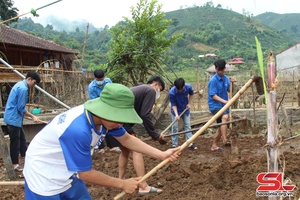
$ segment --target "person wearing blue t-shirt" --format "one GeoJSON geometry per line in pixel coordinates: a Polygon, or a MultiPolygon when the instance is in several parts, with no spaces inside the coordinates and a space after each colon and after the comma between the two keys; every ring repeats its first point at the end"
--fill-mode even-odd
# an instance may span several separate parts
{"type": "MultiPolygon", "coordinates": [[[[110,78],[106,78],[105,75],[104,71],[102,69],[98,69],[94,71],[94,75],[95,79],[90,83],[88,87],[88,91],[90,99],[94,99],[99,97],[105,86],[107,84],[112,82],[110,78]]],[[[110,151],[118,152],[119,153],[121,151],[119,147],[116,146],[119,144],[116,144],[115,140],[113,140],[111,135],[107,135],[105,139],[106,141],[107,146],[110,148],[110,151]]],[[[101,143],[101,145],[96,145],[95,150],[101,149],[99,151],[105,152],[104,147],[105,147],[105,143],[101,143]]]]}
{"type": "MultiPolygon", "coordinates": [[[[225,60],[221,59],[219,59],[214,62],[216,73],[209,81],[208,86],[208,104],[210,112],[215,115],[218,111],[222,109],[224,105],[228,102],[228,93],[230,90],[230,80],[225,74],[226,64],[225,60]]],[[[225,124],[226,125],[221,125],[217,130],[214,137],[212,147],[211,145],[211,150],[214,151],[223,150],[223,148],[218,146],[218,144],[222,136],[222,139],[225,146],[230,146],[231,144],[229,140],[227,138],[227,125],[225,124]]],[[[222,115],[222,116],[217,119],[217,123],[223,123],[228,121],[229,117],[229,109],[227,109],[222,115]]]]}
{"type": "Polygon", "coordinates": [[[13,166],[16,172],[23,172],[23,167],[19,163],[19,154],[24,158],[27,149],[27,145],[25,136],[23,128],[23,119],[25,115],[31,118],[36,122],[40,121],[36,116],[30,113],[25,107],[28,100],[28,92],[29,88],[34,88],[34,86],[40,82],[40,77],[38,73],[34,71],[29,71],[27,74],[25,79],[15,84],[11,90],[5,107],[4,117],[4,121],[7,125],[7,131],[9,135],[10,139],[10,154],[13,166]]]}
{"type": "Polygon", "coordinates": [[[89,98],[92,99],[99,97],[106,84],[111,83],[112,83],[111,79],[110,78],[106,78],[105,75],[104,71],[102,69],[98,69],[94,71],[94,75],[95,79],[89,84],[88,89],[89,98]]]}
{"type": "MultiPolygon", "coordinates": [[[[191,130],[190,121],[190,104],[192,100],[193,94],[194,96],[194,91],[191,85],[190,84],[186,84],[184,79],[182,78],[178,78],[174,81],[174,85],[170,90],[168,95],[170,100],[171,105],[172,123],[175,119],[176,121],[172,126],[172,133],[177,133],[178,131],[178,122],[181,118],[182,119],[184,124],[184,130],[186,131],[191,130]],[[187,109],[184,114],[180,117],[181,113],[186,109],[187,107],[187,109]]],[[[178,135],[174,135],[173,137],[172,135],[172,147],[174,148],[178,146],[178,135]]],[[[194,143],[190,143],[189,146],[190,149],[195,150],[197,149],[197,147],[194,143]]],[[[186,132],[186,140],[190,139],[192,137],[192,133],[188,132],[187,134],[186,132]]]]}
{"type": "Polygon", "coordinates": [[[110,83],[105,86],[99,98],[86,101],[83,105],[78,106],[58,115],[45,126],[32,140],[28,148],[25,159],[26,160],[23,173],[25,178],[25,199],[48,200],[70,199],[83,200],[92,200],[84,182],[87,182],[107,187],[112,187],[121,189],[126,193],[132,193],[138,189],[141,185],[139,181],[141,177],[125,179],[115,178],[93,169],[91,151],[98,141],[103,141],[106,134],[110,134],[115,138],[124,146],[134,151],[162,160],[169,159],[173,161],[177,159],[179,155],[175,152],[181,148],[171,149],[161,151],[128,134],[123,127],[123,123],[142,123],[142,120],[134,109],[134,96],[130,89],[123,85],[114,83],[110,83]]]}

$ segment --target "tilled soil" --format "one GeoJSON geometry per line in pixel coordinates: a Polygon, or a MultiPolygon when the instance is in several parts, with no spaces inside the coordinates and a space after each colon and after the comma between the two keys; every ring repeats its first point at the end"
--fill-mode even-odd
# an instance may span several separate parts
{"type": "MultiPolygon", "coordinates": [[[[261,134],[259,135],[249,135],[239,134],[232,138],[233,143],[231,147],[224,147],[223,151],[212,152],[210,148],[212,141],[212,135],[206,135],[196,138],[197,150],[185,149],[179,159],[173,163],[169,163],[163,167],[156,173],[147,180],[149,185],[163,189],[163,193],[157,194],[143,195],[133,194],[131,195],[127,194],[121,198],[133,200],[142,199],[146,200],[177,199],[193,200],[206,199],[231,199],[267,199],[267,197],[256,197],[256,189],[259,185],[256,180],[258,173],[267,172],[267,156],[265,144],[266,144],[266,136],[261,134]]],[[[300,137],[295,138],[283,141],[279,148],[281,155],[281,170],[284,170],[285,177],[290,180],[286,185],[295,185],[298,187],[293,191],[294,197],[291,199],[299,199],[300,193],[298,188],[300,184],[300,170],[299,166],[300,150],[300,137]]],[[[104,154],[100,153],[93,154],[94,164],[94,168],[110,175],[116,177],[118,173],[118,153],[107,151],[104,154]]],[[[91,184],[87,184],[88,189],[94,200],[112,199],[121,192],[119,189],[107,188],[91,184]]],[[[0,199],[24,199],[24,186],[1,186],[0,189],[1,194],[0,199]]],[[[160,161],[144,156],[147,171],[149,171],[160,163],[160,161]]],[[[163,146],[154,141],[146,141],[151,145],[165,151],[170,146],[170,142],[163,146]]],[[[135,173],[132,164],[132,160],[130,160],[127,172],[127,177],[134,177],[135,173]]],[[[3,163],[1,163],[1,180],[5,180],[3,163]]],[[[180,138],[180,143],[184,142],[183,138],[180,138]]]]}

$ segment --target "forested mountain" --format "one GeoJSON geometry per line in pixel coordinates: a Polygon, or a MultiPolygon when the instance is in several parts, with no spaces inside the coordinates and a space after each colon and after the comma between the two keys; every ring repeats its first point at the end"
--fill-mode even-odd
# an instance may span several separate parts
{"type": "Polygon", "coordinates": [[[71,21],[66,19],[60,18],[57,17],[53,15],[50,15],[46,17],[41,17],[39,21],[40,21],[41,24],[52,24],[54,30],[61,31],[72,32],[78,28],[82,31],[85,31],[86,29],[87,24],[89,24],[89,32],[93,32],[97,30],[103,30],[103,28],[98,28],[94,27],[94,25],[90,23],[86,20],[79,20],[71,21]]]}
{"type": "Polygon", "coordinates": [[[259,20],[264,24],[281,32],[282,33],[289,35],[294,38],[296,38],[299,42],[300,38],[300,15],[299,13],[287,14],[280,14],[269,12],[267,12],[254,17],[259,20]]]}
{"type": "Polygon", "coordinates": [[[246,16],[220,7],[213,7],[208,5],[201,7],[196,7],[179,10],[166,13],[166,18],[172,19],[173,21],[169,30],[169,34],[180,32],[185,34],[176,45],[176,47],[171,50],[171,54],[176,55],[182,55],[183,58],[195,58],[195,54],[197,55],[212,52],[216,53],[219,57],[227,59],[227,60],[234,57],[243,57],[248,63],[252,61],[257,60],[256,56],[255,35],[260,41],[264,51],[270,50],[276,53],[295,43],[294,39],[276,30],[266,26],[256,19],[250,16],[246,16]]]}
{"type": "MultiPolygon", "coordinates": [[[[162,57],[162,63],[168,67],[174,69],[180,69],[197,65],[206,68],[215,60],[205,59],[199,60],[199,54],[216,53],[218,57],[228,60],[235,57],[241,57],[245,59],[246,63],[243,67],[253,67],[256,63],[256,56],[255,35],[261,43],[264,52],[272,51],[276,53],[294,44],[298,40],[285,34],[289,32],[279,31],[271,28],[261,23],[258,19],[251,16],[246,16],[226,9],[222,9],[220,5],[216,7],[207,3],[205,6],[182,9],[166,13],[166,19],[172,19],[168,31],[167,36],[179,33],[183,35],[167,54],[162,57]]],[[[29,18],[24,18],[15,23],[11,24],[12,27],[27,31],[33,34],[80,51],[82,52],[85,36],[85,31],[78,27],[73,32],[59,31],[54,30],[54,25],[48,25],[44,27],[40,24],[36,24],[29,18]]],[[[103,30],[98,30],[90,31],[87,39],[85,53],[85,67],[91,68],[99,66],[101,64],[109,62],[106,55],[107,51],[106,45],[109,45],[110,35],[108,31],[108,27],[104,27],[103,30]]]]}

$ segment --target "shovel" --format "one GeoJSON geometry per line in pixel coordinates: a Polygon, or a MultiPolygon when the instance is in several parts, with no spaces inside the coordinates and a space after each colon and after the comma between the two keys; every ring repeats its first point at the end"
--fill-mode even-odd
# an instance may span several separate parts
{"type": "MultiPolygon", "coordinates": [[[[216,119],[220,117],[238,98],[239,98],[254,82],[257,90],[257,93],[261,95],[264,93],[262,84],[263,82],[261,77],[257,76],[253,76],[235,95],[234,97],[227,102],[222,109],[217,112],[211,119],[194,134],[191,138],[181,145],[180,149],[175,153],[180,153],[201,134],[212,124],[216,121],[216,119]]],[[[146,180],[169,162],[169,158],[167,158],[142,177],[139,181],[139,183],[146,181],[146,180]]],[[[114,200],[117,200],[124,196],[126,193],[123,191],[114,197],[114,200]]]]}

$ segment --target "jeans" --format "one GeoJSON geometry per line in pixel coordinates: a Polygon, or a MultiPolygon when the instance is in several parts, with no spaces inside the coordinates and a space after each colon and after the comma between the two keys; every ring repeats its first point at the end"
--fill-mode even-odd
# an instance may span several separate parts
{"type": "MultiPolygon", "coordinates": [[[[190,122],[190,115],[183,114],[181,117],[182,121],[183,119],[184,127],[184,131],[187,131],[191,129],[190,122]]],[[[172,139],[172,146],[176,146],[177,148],[178,144],[178,135],[176,135],[171,137],[172,139]]],[[[172,126],[172,132],[173,134],[178,132],[178,121],[176,121],[172,126]]],[[[186,140],[190,139],[193,135],[191,132],[189,132],[185,134],[186,140]]],[[[172,122],[176,119],[175,116],[172,115],[172,122]]]]}
{"type": "Polygon", "coordinates": [[[19,159],[18,161],[19,155],[20,152],[21,156],[21,157],[25,157],[25,154],[27,150],[27,145],[25,135],[22,127],[18,127],[10,125],[7,125],[7,129],[10,139],[10,154],[12,162],[12,164],[19,164],[19,159]]]}

